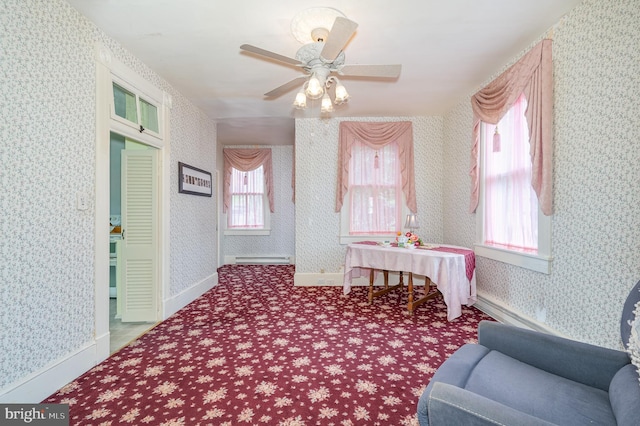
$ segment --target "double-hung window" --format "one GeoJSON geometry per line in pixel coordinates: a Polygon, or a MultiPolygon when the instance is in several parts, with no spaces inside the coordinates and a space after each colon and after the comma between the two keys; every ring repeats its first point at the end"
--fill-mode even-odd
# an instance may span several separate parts
{"type": "Polygon", "coordinates": [[[527,106],[526,98],[522,94],[497,125],[482,123],[481,128],[480,183],[481,193],[477,229],[479,242],[476,246],[476,254],[483,256],[543,272],[549,271],[547,263],[537,258],[546,251],[549,222],[547,218],[539,212],[538,199],[531,185],[532,166],[530,153],[529,134],[525,113],[527,106]]]}
{"type": "Polygon", "coordinates": [[[374,149],[362,143],[355,143],[352,149],[349,189],[350,208],[349,235],[388,235],[400,229],[401,198],[401,180],[398,161],[398,147],[396,143],[390,143],[379,149],[374,149]]]}
{"type": "Polygon", "coordinates": [[[402,227],[401,219],[405,213],[400,166],[397,143],[390,143],[380,148],[373,148],[361,142],[355,142],[352,147],[349,169],[349,188],[342,211],[341,222],[341,242],[346,243],[351,241],[349,237],[355,237],[354,241],[366,236],[373,238],[392,238],[402,227]]]}
{"type": "Polygon", "coordinates": [[[256,169],[249,171],[241,171],[232,167],[230,187],[230,204],[227,214],[227,234],[244,233],[252,231],[259,233],[263,231],[269,232],[269,211],[266,198],[263,165],[256,169]]]}

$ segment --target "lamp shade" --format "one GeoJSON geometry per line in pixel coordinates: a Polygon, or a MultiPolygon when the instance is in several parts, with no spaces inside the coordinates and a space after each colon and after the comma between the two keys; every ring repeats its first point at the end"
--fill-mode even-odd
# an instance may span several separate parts
{"type": "Polygon", "coordinates": [[[337,104],[341,104],[347,101],[349,97],[349,95],[346,89],[342,84],[338,82],[335,89],[335,103],[337,104]]]}
{"type": "Polygon", "coordinates": [[[324,88],[315,74],[313,74],[309,80],[307,87],[305,91],[306,96],[312,99],[318,99],[323,96],[324,92],[324,88]]]}
{"type": "Polygon", "coordinates": [[[328,94],[326,93],[325,93],[322,99],[321,106],[321,112],[324,113],[328,113],[333,111],[334,109],[330,98],[328,94]]]}
{"type": "Polygon", "coordinates": [[[405,228],[408,228],[412,230],[418,228],[419,228],[419,224],[418,219],[416,214],[412,213],[411,213],[407,215],[405,224],[405,228]]]}
{"type": "Polygon", "coordinates": [[[305,90],[300,90],[297,94],[295,100],[293,104],[297,109],[302,109],[306,108],[306,97],[304,91],[305,90]]]}

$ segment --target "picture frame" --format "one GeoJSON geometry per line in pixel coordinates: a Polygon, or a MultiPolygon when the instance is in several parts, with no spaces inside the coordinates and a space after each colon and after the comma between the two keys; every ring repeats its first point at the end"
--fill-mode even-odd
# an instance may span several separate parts
{"type": "Polygon", "coordinates": [[[178,161],[179,175],[179,193],[182,193],[194,195],[212,197],[212,190],[213,186],[211,173],[178,161]]]}

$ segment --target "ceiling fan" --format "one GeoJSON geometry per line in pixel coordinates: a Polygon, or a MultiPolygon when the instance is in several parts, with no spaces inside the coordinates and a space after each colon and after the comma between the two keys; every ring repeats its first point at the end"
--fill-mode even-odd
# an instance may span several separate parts
{"type": "Polygon", "coordinates": [[[330,112],[333,108],[328,93],[329,87],[334,86],[334,104],[345,103],[349,96],[344,87],[339,81],[336,75],[347,77],[397,78],[400,74],[401,65],[345,65],[345,56],[342,50],[355,32],[358,24],[343,16],[333,8],[332,13],[337,14],[330,30],[322,26],[315,27],[311,24],[311,41],[303,45],[297,52],[294,58],[282,55],[248,44],[244,44],[240,46],[242,50],[276,60],[285,64],[300,67],[307,75],[296,78],[266,93],[267,98],[276,98],[297,87],[302,87],[296,98],[294,105],[298,108],[306,108],[306,98],[317,99],[322,98],[322,106],[323,112],[330,112]]]}

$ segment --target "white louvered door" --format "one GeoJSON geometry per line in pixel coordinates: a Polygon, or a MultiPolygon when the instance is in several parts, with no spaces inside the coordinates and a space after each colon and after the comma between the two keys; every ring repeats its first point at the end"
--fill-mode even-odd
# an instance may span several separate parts
{"type": "Polygon", "coordinates": [[[122,150],[122,198],[121,202],[123,238],[121,244],[122,261],[121,266],[121,296],[122,322],[156,322],[158,315],[158,285],[157,280],[158,272],[158,195],[157,170],[158,156],[156,149],[122,150]]]}

